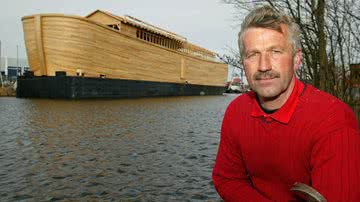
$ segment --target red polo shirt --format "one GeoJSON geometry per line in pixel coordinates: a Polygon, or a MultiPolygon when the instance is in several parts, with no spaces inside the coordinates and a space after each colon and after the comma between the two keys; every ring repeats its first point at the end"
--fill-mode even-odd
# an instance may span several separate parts
{"type": "Polygon", "coordinates": [[[229,106],[225,114],[221,131],[221,138],[218,152],[213,172],[213,182],[220,196],[226,201],[297,201],[289,190],[295,182],[301,182],[310,185],[320,192],[329,201],[360,201],[360,134],[356,119],[352,111],[348,106],[329,94],[316,89],[310,85],[305,85],[297,80],[290,96],[284,105],[273,114],[267,114],[259,107],[254,91],[237,97],[229,106]]]}
{"type": "MultiPolygon", "coordinates": [[[[268,121],[275,120],[286,124],[289,122],[292,115],[296,107],[298,100],[299,96],[303,90],[304,88],[304,84],[300,82],[296,79],[295,85],[293,90],[290,96],[283,106],[273,114],[266,114],[261,108],[257,102],[253,104],[252,110],[250,114],[251,116],[256,117],[264,118],[268,121]]],[[[256,102],[255,92],[250,92],[250,95],[255,102],[256,102]]]]}

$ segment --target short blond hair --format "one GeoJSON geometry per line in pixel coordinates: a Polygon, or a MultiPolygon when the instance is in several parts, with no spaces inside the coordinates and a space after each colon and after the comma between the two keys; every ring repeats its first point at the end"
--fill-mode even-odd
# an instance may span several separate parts
{"type": "Polygon", "coordinates": [[[241,57],[242,60],[244,56],[244,48],[243,37],[246,30],[250,28],[265,28],[274,30],[282,33],[281,25],[288,25],[289,40],[292,46],[293,55],[297,50],[301,49],[300,29],[297,23],[295,23],[293,19],[287,15],[269,6],[262,6],[250,12],[245,18],[241,26],[241,29],[238,35],[238,44],[241,57]]]}

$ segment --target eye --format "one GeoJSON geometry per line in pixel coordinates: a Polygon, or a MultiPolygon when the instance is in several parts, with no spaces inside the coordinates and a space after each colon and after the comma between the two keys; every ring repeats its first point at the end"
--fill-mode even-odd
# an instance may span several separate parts
{"type": "Polygon", "coordinates": [[[246,58],[250,59],[248,58],[252,58],[258,54],[257,52],[251,52],[247,54],[246,57],[246,58]]]}
{"type": "Polygon", "coordinates": [[[283,52],[280,50],[275,49],[273,50],[272,51],[273,54],[279,54],[283,52]]]}

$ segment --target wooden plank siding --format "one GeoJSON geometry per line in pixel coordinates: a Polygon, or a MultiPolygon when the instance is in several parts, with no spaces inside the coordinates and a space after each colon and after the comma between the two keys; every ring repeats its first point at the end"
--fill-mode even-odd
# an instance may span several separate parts
{"type": "Polygon", "coordinates": [[[118,24],[122,22],[118,19],[114,18],[110,16],[105,13],[99,12],[95,12],[97,13],[93,13],[93,14],[88,16],[87,19],[89,19],[93,21],[97,22],[101,24],[107,25],[112,24],[118,24]]]}
{"type": "MultiPolygon", "coordinates": [[[[175,50],[180,48],[181,43],[169,41],[165,38],[156,34],[151,35],[149,40],[145,40],[137,37],[138,31],[139,30],[126,24],[120,24],[120,30],[113,29],[107,26],[88,19],[74,16],[54,15],[41,15],[41,33],[44,58],[44,63],[39,53],[40,49],[37,44],[39,40],[36,33],[34,16],[23,17],[23,22],[26,48],[30,67],[36,76],[46,75],[51,76],[55,75],[55,71],[66,71],[67,75],[71,75],[75,76],[77,71],[83,72],[85,77],[97,77],[104,75],[109,78],[152,81],[195,84],[217,86],[223,86],[227,78],[227,65],[222,63],[212,61],[193,56],[192,55],[175,50]]],[[[110,23],[119,23],[108,19],[100,19],[101,15],[93,15],[102,21],[106,20],[110,23]]]]}

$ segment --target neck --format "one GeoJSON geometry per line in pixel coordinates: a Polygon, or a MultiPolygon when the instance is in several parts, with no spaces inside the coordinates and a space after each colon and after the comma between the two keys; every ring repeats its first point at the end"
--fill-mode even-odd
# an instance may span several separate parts
{"type": "Polygon", "coordinates": [[[275,97],[269,98],[262,97],[258,97],[260,105],[267,110],[275,110],[280,108],[283,106],[290,96],[294,88],[295,84],[295,78],[293,78],[288,88],[283,92],[279,95],[275,97]]]}

